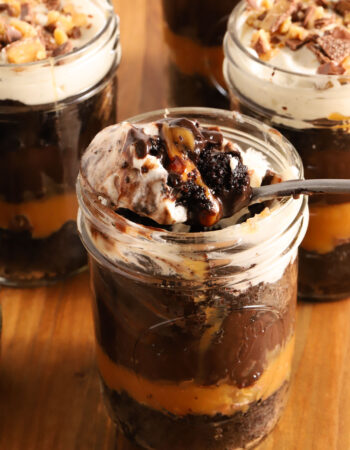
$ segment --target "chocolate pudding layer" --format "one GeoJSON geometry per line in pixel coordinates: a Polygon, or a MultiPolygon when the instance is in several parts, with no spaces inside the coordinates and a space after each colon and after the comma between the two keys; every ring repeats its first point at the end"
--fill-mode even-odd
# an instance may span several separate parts
{"type": "Polygon", "coordinates": [[[219,0],[214,3],[209,0],[195,0],[190,2],[181,0],[162,0],[164,20],[164,37],[170,52],[170,64],[169,68],[171,103],[177,106],[188,106],[195,105],[228,108],[229,104],[225,91],[225,85],[222,74],[223,53],[222,42],[226,29],[227,20],[230,13],[237,2],[236,0],[219,0]]]}

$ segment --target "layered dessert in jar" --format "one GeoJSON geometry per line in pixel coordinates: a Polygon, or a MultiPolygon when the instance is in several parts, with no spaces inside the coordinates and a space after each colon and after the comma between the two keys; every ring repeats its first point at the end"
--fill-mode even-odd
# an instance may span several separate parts
{"type": "MultiPolygon", "coordinates": [[[[226,59],[224,71],[232,96],[233,107],[268,122],[280,130],[294,145],[302,157],[306,178],[350,178],[350,4],[346,1],[308,0],[266,0],[239,4],[230,17],[224,46],[226,59]]],[[[310,225],[300,251],[300,294],[305,297],[328,300],[345,297],[350,294],[350,196],[322,195],[310,199],[310,225]]]]}
{"type": "Polygon", "coordinates": [[[76,272],[86,265],[86,253],[79,239],[76,226],[77,202],[75,194],[75,182],[79,167],[80,155],[97,132],[116,120],[116,70],[120,57],[118,20],[111,5],[105,1],[84,0],[62,1],[11,1],[0,4],[0,282],[17,285],[46,283],[76,272]]]}
{"type": "Polygon", "coordinates": [[[182,0],[162,0],[164,21],[164,38],[169,49],[170,63],[169,69],[170,89],[170,101],[175,106],[191,106],[230,107],[222,72],[223,56],[222,42],[226,30],[227,20],[233,8],[239,0],[194,0],[190,1],[182,0]]]}
{"type": "Polygon", "coordinates": [[[107,128],[98,134],[84,153],[77,187],[80,209],[78,224],[82,239],[90,255],[91,278],[93,291],[97,362],[109,413],[125,436],[144,449],[227,449],[248,448],[259,442],[275,425],[285,405],[293,355],[297,276],[297,248],[304,235],[308,220],[307,202],[304,198],[283,200],[243,207],[253,187],[302,176],[301,161],[292,146],[275,131],[252,120],[228,111],[184,108],[150,113],[107,128]]]}

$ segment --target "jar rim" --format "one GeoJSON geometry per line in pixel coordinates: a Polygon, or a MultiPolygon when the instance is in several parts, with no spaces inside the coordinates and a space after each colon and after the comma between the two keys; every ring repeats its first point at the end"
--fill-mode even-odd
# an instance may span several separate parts
{"type": "Polygon", "coordinates": [[[103,27],[88,41],[80,47],[75,48],[71,51],[65,54],[47,58],[42,60],[35,61],[24,63],[15,64],[11,63],[0,63],[0,68],[19,69],[23,70],[27,68],[38,67],[42,67],[47,66],[47,64],[53,65],[53,66],[72,57],[78,56],[94,45],[109,28],[113,20],[117,21],[116,22],[116,29],[119,30],[120,24],[120,20],[118,15],[114,12],[114,8],[111,0],[102,0],[105,4],[106,20],[103,27]]]}
{"type": "MultiPolygon", "coordinates": [[[[162,117],[176,117],[183,116],[197,118],[213,115],[218,118],[232,120],[232,125],[242,123],[247,124],[260,132],[266,141],[259,140],[267,147],[268,143],[268,136],[272,136],[274,141],[288,154],[292,157],[297,165],[298,173],[299,178],[303,178],[304,174],[302,162],[300,156],[290,142],[278,131],[264,123],[235,111],[231,111],[212,108],[200,107],[178,107],[174,108],[168,108],[151,111],[134,116],[127,119],[125,121],[136,124],[148,121],[153,121],[158,120],[162,117]]],[[[203,231],[197,232],[188,232],[170,231],[159,228],[154,228],[133,222],[106,207],[100,202],[96,196],[95,200],[92,200],[93,206],[98,214],[106,215],[113,218],[121,224],[123,223],[142,234],[146,234],[150,237],[154,238],[158,241],[171,241],[175,243],[178,241],[194,242],[204,244],[210,244],[210,242],[217,242],[217,236],[229,235],[231,230],[237,230],[241,224],[234,224],[218,230],[203,231]]],[[[259,223],[263,224],[268,218],[272,219],[276,218],[281,214],[295,201],[291,198],[285,198],[278,200],[279,204],[276,208],[273,208],[268,216],[259,218],[259,223]]],[[[80,208],[84,209],[84,202],[82,194],[82,188],[90,187],[80,170],[77,183],[77,191],[80,208]]],[[[221,131],[223,131],[223,127],[218,123],[221,131]]],[[[303,203],[301,209],[306,208],[303,203]]]]}
{"type": "Polygon", "coordinates": [[[228,52],[228,41],[227,37],[229,36],[241,52],[247,57],[259,65],[264,68],[270,69],[274,72],[282,74],[290,75],[299,79],[318,82],[328,80],[338,81],[341,80],[350,83],[350,75],[345,74],[341,75],[313,74],[308,74],[281,68],[259,58],[251,53],[242,43],[238,35],[238,28],[237,23],[242,14],[246,6],[246,0],[241,0],[234,8],[231,13],[228,20],[227,31],[224,38],[224,50],[225,56],[229,59],[230,63],[235,64],[235,62],[229,50],[228,52]]]}

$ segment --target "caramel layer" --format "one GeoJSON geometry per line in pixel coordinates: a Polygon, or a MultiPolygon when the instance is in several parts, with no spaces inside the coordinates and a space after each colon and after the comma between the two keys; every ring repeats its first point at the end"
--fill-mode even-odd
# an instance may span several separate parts
{"type": "Polygon", "coordinates": [[[175,383],[164,381],[151,381],[122,366],[118,365],[112,361],[98,344],[96,349],[98,366],[104,381],[111,390],[124,391],[139,403],[157,410],[163,410],[181,416],[188,414],[197,414],[214,415],[220,413],[224,415],[231,415],[238,411],[247,409],[250,403],[266,399],[281,387],[284,382],[289,379],[294,346],[294,338],[291,338],[287,344],[279,351],[274,351],[268,359],[269,363],[260,378],[251,386],[240,389],[233,385],[223,383],[210,386],[199,386],[192,380],[175,383]]]}
{"type": "Polygon", "coordinates": [[[330,252],[339,244],[350,241],[350,203],[342,203],[344,204],[322,205],[310,205],[310,217],[308,229],[305,237],[302,243],[302,248],[308,251],[314,251],[323,254],[330,252]]]}
{"type": "Polygon", "coordinates": [[[207,78],[214,78],[220,85],[224,86],[225,84],[222,71],[222,67],[224,58],[223,50],[222,46],[202,46],[189,38],[177,35],[172,32],[166,24],[164,26],[164,37],[167,44],[169,46],[171,59],[181,72],[187,75],[201,75],[207,78]]]}
{"type": "Polygon", "coordinates": [[[32,201],[25,202],[17,204],[0,201],[0,228],[18,230],[20,225],[16,225],[20,216],[24,216],[30,224],[33,238],[44,238],[61,228],[64,223],[70,220],[76,220],[78,208],[78,205],[75,193],[72,192],[53,196],[48,198],[32,201]]]}

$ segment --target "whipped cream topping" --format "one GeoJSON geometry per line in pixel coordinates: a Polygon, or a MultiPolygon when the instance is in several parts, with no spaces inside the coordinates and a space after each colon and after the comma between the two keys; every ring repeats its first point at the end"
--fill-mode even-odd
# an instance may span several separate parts
{"type": "Polygon", "coordinates": [[[350,80],[349,76],[350,46],[350,34],[348,18],[345,12],[340,14],[340,1],[322,1],[323,6],[312,0],[275,0],[258,2],[254,9],[242,3],[236,8],[230,18],[224,46],[226,57],[224,68],[226,80],[236,93],[254,106],[269,110],[273,116],[273,120],[276,125],[283,124],[296,128],[312,127],[311,121],[324,120],[339,120],[340,116],[350,117],[350,80]]]}
{"type": "Polygon", "coordinates": [[[40,105],[58,102],[86,91],[97,84],[119,60],[120,54],[118,20],[109,2],[105,0],[74,0],[59,3],[56,9],[50,9],[46,3],[35,3],[29,7],[28,22],[24,20],[26,16],[13,17],[7,12],[7,18],[0,18],[0,38],[2,29],[8,37],[14,30],[16,34],[15,39],[3,47],[0,53],[0,100],[13,100],[28,105],[40,105]]]}
{"type": "Polygon", "coordinates": [[[114,209],[125,208],[141,216],[148,217],[159,224],[168,225],[185,222],[195,225],[210,227],[216,223],[223,217],[230,217],[249,197],[251,187],[260,186],[268,170],[268,163],[262,154],[251,149],[244,152],[235,144],[223,138],[218,129],[202,129],[198,123],[186,119],[164,120],[155,123],[134,126],[129,123],[124,123],[106,128],[95,137],[82,158],[82,171],[94,191],[114,209]]]}
{"type": "Polygon", "coordinates": [[[277,68],[304,74],[315,74],[338,75],[350,72],[350,16],[341,7],[345,0],[333,1],[322,1],[322,6],[318,0],[265,0],[260,2],[252,9],[248,6],[244,14],[243,23],[240,24],[240,39],[244,46],[250,49],[253,55],[271,64],[277,68]]]}
{"type": "Polygon", "coordinates": [[[0,36],[2,47],[0,54],[0,64],[8,63],[13,64],[19,64],[43,60],[49,57],[65,54],[86,44],[102,29],[106,21],[104,13],[91,1],[78,0],[46,1],[33,1],[21,2],[14,0],[3,4],[0,14],[0,36]]]}

